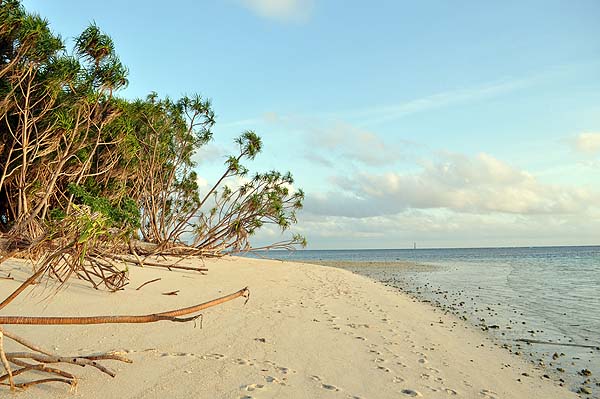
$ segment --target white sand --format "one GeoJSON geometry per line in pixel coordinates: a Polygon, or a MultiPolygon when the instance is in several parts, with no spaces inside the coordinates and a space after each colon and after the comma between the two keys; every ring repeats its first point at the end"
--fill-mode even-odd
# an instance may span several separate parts
{"type": "MultiPolygon", "coordinates": [[[[54,326],[3,326],[9,330],[64,355],[127,349],[134,364],[106,362],[118,372],[114,380],[92,368],[64,367],[81,377],[76,393],[69,393],[67,385],[49,384],[31,388],[23,393],[11,395],[1,387],[0,397],[31,398],[300,398],[400,398],[421,395],[426,398],[577,398],[574,394],[541,377],[543,371],[498,347],[480,332],[426,304],[421,303],[371,280],[343,270],[313,265],[233,258],[207,261],[208,275],[167,271],[154,268],[134,268],[131,272],[131,283],[125,291],[113,294],[92,290],[75,281],[48,302],[43,300],[50,291],[37,287],[2,310],[2,315],[43,315],[146,314],[202,302],[250,286],[251,298],[246,306],[242,298],[205,311],[203,329],[193,325],[167,322],[138,325],[54,326]],[[163,279],[135,291],[141,283],[158,277],[163,279]],[[165,296],[160,293],[179,289],[179,296],[165,296]],[[523,371],[531,377],[520,376],[523,371]]],[[[27,277],[27,268],[20,261],[10,261],[0,266],[3,275],[11,269],[16,281],[0,280],[0,294],[3,298],[27,277]]]]}

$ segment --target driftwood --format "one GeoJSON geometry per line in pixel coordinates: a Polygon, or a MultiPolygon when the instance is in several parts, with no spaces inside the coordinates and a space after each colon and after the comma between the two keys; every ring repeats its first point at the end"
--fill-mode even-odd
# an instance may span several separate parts
{"type": "Polygon", "coordinates": [[[145,282],[136,288],[136,290],[140,290],[142,288],[146,285],[151,283],[156,282],[161,280],[161,278],[157,278],[145,282]]]}
{"type": "Polygon", "coordinates": [[[46,325],[74,325],[107,324],[148,323],[162,321],[172,321],[176,322],[183,321],[190,321],[194,318],[182,319],[177,317],[199,312],[207,308],[215,306],[240,297],[245,297],[248,301],[249,295],[249,289],[246,287],[236,292],[207,302],[187,307],[158,313],[143,315],[98,316],[80,317],[54,317],[0,316],[0,325],[7,324],[46,325]]]}
{"type": "Polygon", "coordinates": [[[568,343],[564,343],[545,341],[529,339],[523,339],[525,338],[521,339],[517,339],[514,341],[520,342],[524,342],[530,344],[542,344],[560,346],[578,347],[585,348],[589,348],[593,349],[600,350],[600,345],[588,345],[580,344],[568,343]]]}
{"type": "MultiPolygon", "coordinates": [[[[12,391],[17,388],[24,389],[34,385],[53,382],[57,382],[70,385],[73,390],[77,384],[77,379],[73,374],[48,365],[55,364],[68,364],[93,367],[114,378],[115,373],[99,362],[109,360],[133,363],[121,352],[112,352],[82,356],[63,356],[55,354],[38,346],[19,336],[5,330],[1,325],[15,324],[38,325],[78,325],[120,323],[149,323],[161,321],[180,322],[194,321],[203,315],[198,313],[205,309],[230,301],[239,297],[245,297],[247,302],[249,298],[249,291],[247,287],[236,292],[207,302],[163,312],[143,315],[118,315],[79,317],[44,317],[0,316],[0,361],[7,374],[0,375],[0,385],[9,385],[12,391]],[[31,371],[35,371],[48,374],[49,378],[41,378],[20,383],[15,382],[14,377],[31,371]],[[31,350],[24,352],[4,352],[4,339],[9,339],[31,350]],[[189,317],[180,317],[192,314],[196,314],[189,317]],[[13,370],[11,364],[17,367],[13,370]]],[[[0,310],[10,303],[30,285],[35,284],[36,280],[46,273],[49,266],[39,269],[4,300],[0,304],[0,310]]]]}

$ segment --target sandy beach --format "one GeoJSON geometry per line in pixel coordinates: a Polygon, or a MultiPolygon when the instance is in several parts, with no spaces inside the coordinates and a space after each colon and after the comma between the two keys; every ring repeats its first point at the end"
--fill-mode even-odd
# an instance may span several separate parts
{"type": "MultiPolygon", "coordinates": [[[[195,304],[249,287],[252,296],[246,305],[241,298],[204,311],[203,324],[162,322],[137,325],[53,326],[4,326],[9,330],[61,354],[84,354],[114,350],[124,351],[135,363],[106,362],[118,373],[114,380],[94,369],[71,366],[65,368],[81,377],[75,393],[62,384],[45,384],[11,396],[21,398],[257,398],[360,398],[364,399],[413,397],[436,398],[575,398],[579,396],[543,378],[544,372],[496,345],[486,336],[455,317],[365,277],[332,267],[277,261],[226,257],[204,261],[209,273],[175,272],[150,267],[130,269],[131,282],[125,290],[113,294],[91,289],[74,279],[66,289],[54,294],[53,287],[38,286],[30,289],[2,311],[3,315],[67,316],[109,314],[146,314],[195,304]],[[136,290],[142,283],[157,278],[161,280],[136,290]],[[178,295],[167,296],[161,294],[179,289],[178,295]]],[[[2,265],[3,275],[10,273],[16,280],[1,280],[0,293],[4,298],[27,278],[30,268],[24,261],[10,260],[2,265]]],[[[8,351],[18,349],[12,343],[8,351]]],[[[7,388],[1,396],[9,396],[7,388]]]]}

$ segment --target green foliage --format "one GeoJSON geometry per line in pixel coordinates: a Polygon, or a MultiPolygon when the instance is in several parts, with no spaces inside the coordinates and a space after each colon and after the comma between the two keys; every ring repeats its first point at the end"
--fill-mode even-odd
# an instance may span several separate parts
{"type": "Polygon", "coordinates": [[[68,190],[80,203],[89,207],[91,211],[102,215],[106,218],[108,226],[121,228],[125,227],[131,229],[139,227],[140,212],[135,201],[130,198],[121,198],[118,203],[112,203],[109,199],[93,194],[84,187],[69,183],[68,190]]]}

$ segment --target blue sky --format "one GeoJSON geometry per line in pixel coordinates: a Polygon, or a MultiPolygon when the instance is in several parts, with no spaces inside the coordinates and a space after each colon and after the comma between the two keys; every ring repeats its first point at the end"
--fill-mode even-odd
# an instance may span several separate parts
{"type": "MultiPolygon", "coordinates": [[[[307,236],[310,248],[404,248],[416,241],[422,247],[458,247],[600,244],[600,24],[600,1],[440,1],[232,0],[152,2],[135,0],[94,2],[26,0],[25,8],[41,13],[65,39],[73,38],[92,20],[112,36],[121,59],[129,68],[129,87],[120,94],[133,99],[153,91],[173,97],[196,92],[211,98],[218,117],[214,140],[198,155],[201,183],[214,181],[226,154],[233,151],[232,139],[245,129],[254,129],[264,138],[264,153],[250,165],[253,170],[290,170],[308,196],[296,230],[307,236]]],[[[256,237],[257,244],[279,239],[276,231],[266,230],[256,237]]]]}

